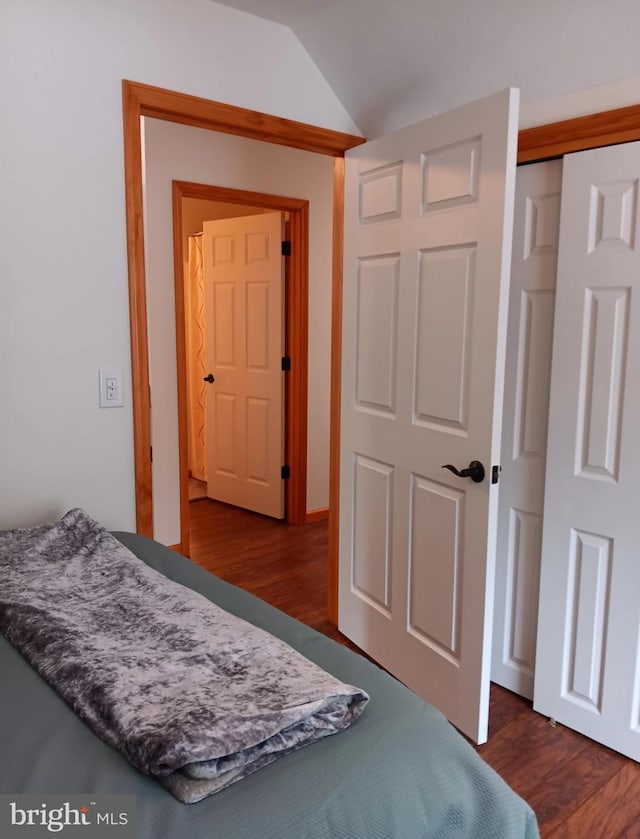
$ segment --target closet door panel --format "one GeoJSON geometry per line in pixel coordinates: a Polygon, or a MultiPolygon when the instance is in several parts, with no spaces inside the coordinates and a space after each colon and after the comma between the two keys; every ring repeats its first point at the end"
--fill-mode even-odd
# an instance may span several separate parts
{"type": "Polygon", "coordinates": [[[493,644],[491,677],[493,681],[528,698],[533,698],[533,685],[546,451],[547,429],[562,169],[562,160],[519,166],[517,173],[507,347],[507,359],[501,464],[493,644]]]}
{"type": "Polygon", "coordinates": [[[640,224],[638,214],[638,185],[640,178],[640,142],[572,154],[564,160],[557,292],[551,385],[534,702],[535,709],[638,761],[640,757],[640,521],[638,514],[638,477],[640,470],[640,224]]]}

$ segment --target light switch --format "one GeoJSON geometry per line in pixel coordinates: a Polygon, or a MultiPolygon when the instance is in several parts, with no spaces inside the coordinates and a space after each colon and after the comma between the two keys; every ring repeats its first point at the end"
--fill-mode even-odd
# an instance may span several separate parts
{"type": "Polygon", "coordinates": [[[117,400],[119,395],[118,380],[116,377],[106,377],[106,396],[109,401],[117,400]]]}
{"type": "Polygon", "coordinates": [[[110,368],[108,369],[99,369],[99,407],[123,407],[123,370],[110,368]]]}

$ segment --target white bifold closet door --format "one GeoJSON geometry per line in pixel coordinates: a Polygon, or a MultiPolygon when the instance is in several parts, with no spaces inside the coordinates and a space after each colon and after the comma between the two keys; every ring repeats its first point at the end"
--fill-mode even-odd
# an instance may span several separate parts
{"type": "Polygon", "coordinates": [[[637,300],[640,281],[638,197],[640,143],[572,154],[560,160],[520,167],[517,177],[505,392],[492,680],[534,700],[535,709],[637,760],[640,756],[640,528],[633,480],[640,467],[640,447],[637,431],[640,414],[640,314],[637,300]]]}
{"type": "Polygon", "coordinates": [[[547,432],[562,172],[562,160],[523,165],[517,169],[507,348],[496,568],[496,590],[491,678],[494,682],[531,699],[533,692],[545,478],[547,432]]]}
{"type": "Polygon", "coordinates": [[[638,185],[640,177],[640,142],[569,155],[564,161],[551,386],[534,699],[535,709],[629,756],[640,761],[640,507],[638,503],[640,467],[640,235],[638,212],[638,185]]]}

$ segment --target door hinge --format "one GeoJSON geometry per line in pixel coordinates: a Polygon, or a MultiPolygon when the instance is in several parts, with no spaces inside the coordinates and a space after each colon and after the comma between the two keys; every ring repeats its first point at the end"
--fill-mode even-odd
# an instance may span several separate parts
{"type": "Polygon", "coordinates": [[[499,478],[499,474],[501,471],[501,466],[497,465],[493,465],[491,472],[491,484],[498,484],[499,478]]]}
{"type": "Polygon", "coordinates": [[[287,480],[285,479],[290,479],[290,467],[289,465],[285,465],[281,467],[281,478],[287,480]]]}
{"type": "Polygon", "coordinates": [[[288,356],[284,356],[281,360],[281,369],[284,371],[290,371],[291,369],[291,358],[288,356]]]}
{"type": "Polygon", "coordinates": [[[150,447],[150,462],[153,463],[153,449],[154,448],[150,447]]]}
{"type": "Polygon", "coordinates": [[[291,254],[291,241],[289,240],[285,240],[283,241],[282,242],[282,248],[281,250],[282,256],[290,256],[291,254]]]}

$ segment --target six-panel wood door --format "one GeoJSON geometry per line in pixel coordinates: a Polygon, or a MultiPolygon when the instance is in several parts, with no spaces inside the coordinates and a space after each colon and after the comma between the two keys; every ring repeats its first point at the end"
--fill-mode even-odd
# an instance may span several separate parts
{"type": "Polygon", "coordinates": [[[640,230],[638,203],[640,172],[640,142],[569,155],[564,159],[556,309],[552,369],[534,701],[535,709],[639,761],[640,757],[640,535],[638,493],[640,466],[640,230]]]}
{"type": "Polygon", "coordinates": [[[284,387],[282,365],[284,350],[284,266],[281,247],[284,222],[282,213],[267,213],[254,216],[203,222],[203,272],[205,289],[206,353],[208,371],[215,380],[207,385],[207,427],[208,497],[277,518],[284,518],[284,487],[281,471],[284,461],[284,387]]]}
{"type": "Polygon", "coordinates": [[[486,740],[487,730],[497,504],[497,488],[491,485],[491,466],[499,461],[517,129],[517,90],[504,92],[359,147],[346,155],[340,504],[339,625],[341,631],[414,690],[443,711],[452,722],[477,742],[486,740]],[[450,463],[461,469],[477,458],[488,470],[482,484],[455,476],[441,467],[450,463]]]}

